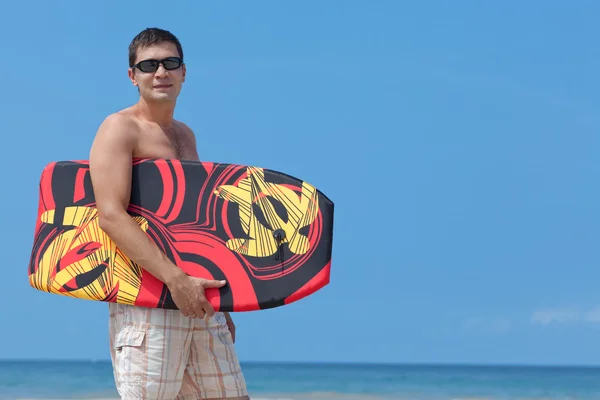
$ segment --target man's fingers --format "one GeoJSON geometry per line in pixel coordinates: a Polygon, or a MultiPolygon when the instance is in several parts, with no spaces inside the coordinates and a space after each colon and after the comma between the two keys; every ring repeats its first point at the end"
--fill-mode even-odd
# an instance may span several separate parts
{"type": "Polygon", "coordinates": [[[208,305],[210,306],[207,306],[206,310],[206,314],[210,317],[214,316],[215,312],[212,306],[208,305]]]}
{"type": "Polygon", "coordinates": [[[207,301],[209,300],[204,299],[202,303],[202,307],[208,316],[211,317],[213,316],[215,312],[213,306],[207,301]]]}
{"type": "Polygon", "coordinates": [[[184,310],[180,310],[183,315],[187,317],[189,317],[194,313],[186,309],[184,310]]]}
{"type": "Polygon", "coordinates": [[[195,305],[194,309],[195,313],[195,316],[198,318],[203,318],[205,314],[204,305],[204,300],[202,297],[195,305]]]}
{"type": "Polygon", "coordinates": [[[206,288],[218,288],[223,286],[227,283],[226,282],[225,280],[208,280],[202,283],[202,285],[206,288]]]}
{"type": "Polygon", "coordinates": [[[187,317],[193,317],[195,313],[195,309],[190,305],[191,306],[187,306],[185,309],[184,315],[187,317]]]}

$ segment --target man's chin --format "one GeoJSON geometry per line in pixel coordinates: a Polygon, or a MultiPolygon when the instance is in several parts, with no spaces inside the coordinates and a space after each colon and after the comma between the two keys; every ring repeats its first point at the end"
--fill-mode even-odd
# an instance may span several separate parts
{"type": "Polygon", "coordinates": [[[163,104],[175,103],[177,97],[172,94],[166,93],[153,93],[148,96],[144,96],[146,100],[146,101],[154,103],[165,103],[163,104]]]}

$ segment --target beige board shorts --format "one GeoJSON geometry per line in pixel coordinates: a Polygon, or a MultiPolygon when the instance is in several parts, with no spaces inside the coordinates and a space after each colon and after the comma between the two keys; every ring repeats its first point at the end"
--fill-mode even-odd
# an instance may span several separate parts
{"type": "Polygon", "coordinates": [[[133,306],[109,302],[109,328],[110,350],[117,391],[123,400],[136,399],[170,399],[174,400],[237,397],[247,395],[246,383],[235,351],[231,334],[228,328],[224,314],[219,312],[212,317],[194,318],[185,317],[179,310],[167,310],[133,306]]]}

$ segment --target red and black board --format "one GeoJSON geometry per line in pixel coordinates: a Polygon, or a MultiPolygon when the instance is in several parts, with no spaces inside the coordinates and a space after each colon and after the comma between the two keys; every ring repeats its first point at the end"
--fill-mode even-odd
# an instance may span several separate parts
{"type": "MultiPolygon", "coordinates": [[[[308,296],[330,283],[334,205],[324,194],[310,184],[283,173],[263,168],[231,164],[160,159],[133,159],[131,196],[128,213],[153,242],[179,267],[191,276],[228,281],[223,288],[206,290],[207,297],[216,311],[251,311],[283,306],[308,296]]],[[[128,258],[99,226],[88,161],[53,161],[43,170],[40,181],[39,204],[28,274],[30,286],[41,291],[89,300],[120,303],[154,308],[177,309],[165,284],[128,258]]]]}

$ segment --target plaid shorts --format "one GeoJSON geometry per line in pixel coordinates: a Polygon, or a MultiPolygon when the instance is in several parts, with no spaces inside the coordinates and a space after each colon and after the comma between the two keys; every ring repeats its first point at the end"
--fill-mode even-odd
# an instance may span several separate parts
{"type": "Polygon", "coordinates": [[[190,399],[235,397],[247,395],[246,383],[240,367],[229,330],[223,313],[217,313],[211,318],[206,316],[202,319],[185,317],[180,311],[148,308],[114,303],[109,303],[109,328],[110,350],[116,386],[122,399],[190,399]]]}

